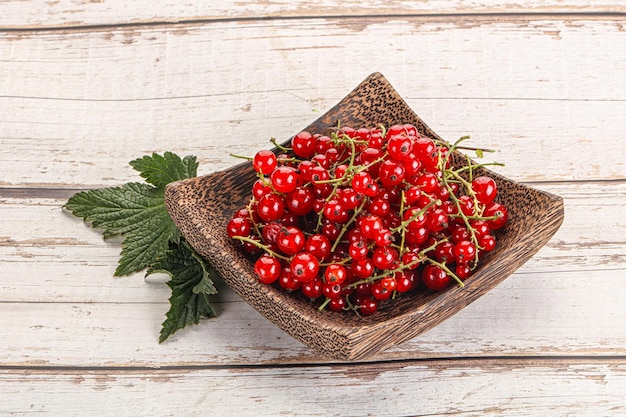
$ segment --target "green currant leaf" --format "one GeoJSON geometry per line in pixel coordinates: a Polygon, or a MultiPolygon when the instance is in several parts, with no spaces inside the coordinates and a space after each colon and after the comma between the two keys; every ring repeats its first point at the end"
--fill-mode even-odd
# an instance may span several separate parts
{"type": "Polygon", "coordinates": [[[196,157],[186,157],[182,159],[169,151],[162,156],[155,154],[130,162],[150,184],[136,183],[128,183],[122,186],[80,192],[71,197],[65,205],[66,209],[90,223],[93,227],[101,229],[104,237],[123,236],[121,256],[115,275],[120,276],[143,270],[165,254],[168,248],[169,242],[179,242],[180,233],[166,210],[164,203],[164,188],[167,183],[196,175],[197,166],[196,157]]]}
{"type": "Polygon", "coordinates": [[[147,156],[131,161],[130,164],[148,183],[153,185],[158,188],[164,188],[168,183],[188,178],[196,177],[197,173],[198,163],[195,156],[187,156],[181,160],[179,156],[171,152],[165,152],[162,156],[155,153],[151,156],[147,156]]]}
{"type": "Polygon", "coordinates": [[[478,158],[483,158],[484,155],[482,150],[480,149],[476,149],[475,151],[478,158]]]}
{"type": "Polygon", "coordinates": [[[170,248],[163,257],[148,269],[147,275],[159,272],[168,274],[170,278],[167,284],[171,289],[170,308],[162,325],[159,342],[163,342],[174,332],[191,324],[197,324],[202,317],[208,318],[215,317],[216,313],[209,303],[209,296],[218,293],[210,276],[214,273],[210,266],[182,239],[179,243],[171,243],[170,248]]]}

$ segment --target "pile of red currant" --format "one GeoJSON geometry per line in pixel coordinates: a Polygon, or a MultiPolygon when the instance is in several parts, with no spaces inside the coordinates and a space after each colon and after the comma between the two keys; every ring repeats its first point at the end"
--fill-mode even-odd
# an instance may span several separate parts
{"type": "Polygon", "coordinates": [[[278,146],[277,151],[261,150],[251,160],[258,177],[253,185],[250,202],[234,214],[227,227],[227,232],[254,261],[254,270],[261,283],[277,285],[288,291],[299,291],[306,297],[319,302],[319,310],[328,307],[332,311],[352,310],[362,315],[374,314],[382,300],[393,300],[401,294],[416,289],[421,283],[430,290],[444,290],[454,281],[461,286],[477,266],[483,253],[495,249],[496,243],[494,232],[505,225],[508,215],[506,207],[495,201],[497,190],[496,182],[488,176],[475,176],[474,171],[479,165],[467,157],[467,164],[455,168],[451,162],[452,155],[466,137],[453,144],[421,136],[414,125],[405,124],[388,127],[364,128],[337,127],[326,134],[314,134],[303,131],[292,137],[289,147],[278,146]]]}

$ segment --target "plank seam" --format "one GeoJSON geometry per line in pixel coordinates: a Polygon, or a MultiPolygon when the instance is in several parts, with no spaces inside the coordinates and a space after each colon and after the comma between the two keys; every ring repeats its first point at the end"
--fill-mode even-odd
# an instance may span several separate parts
{"type": "Polygon", "coordinates": [[[563,12],[478,12],[472,13],[468,12],[460,13],[391,13],[385,14],[313,15],[235,17],[223,17],[173,20],[160,20],[149,22],[134,22],[103,24],[69,25],[62,25],[31,27],[22,27],[8,26],[0,27],[0,33],[33,33],[45,31],[52,32],[60,31],[65,32],[91,30],[105,30],[130,28],[202,25],[214,23],[291,21],[314,20],[324,19],[331,20],[342,19],[343,21],[368,19],[377,21],[392,19],[421,19],[434,21],[443,20],[449,24],[451,18],[460,20],[469,19],[479,20],[484,19],[494,23],[501,22],[543,20],[608,20],[623,19],[626,15],[626,11],[573,11],[563,12]]]}

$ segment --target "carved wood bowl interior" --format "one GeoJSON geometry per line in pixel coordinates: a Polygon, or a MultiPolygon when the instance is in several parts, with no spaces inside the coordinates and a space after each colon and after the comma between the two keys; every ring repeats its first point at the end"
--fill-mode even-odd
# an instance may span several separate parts
{"type": "MultiPolygon", "coordinates": [[[[243,163],[223,171],[170,184],[166,190],[166,205],[170,214],[186,239],[215,269],[232,289],[255,309],[290,335],[323,354],[339,360],[360,360],[412,338],[447,319],[490,290],[512,273],[545,245],[558,229],[564,217],[563,203],[560,197],[517,183],[481,167],[475,175],[486,173],[495,179],[499,190],[497,200],[509,209],[509,220],[506,226],[498,231],[496,249],[486,255],[473,275],[465,281],[464,289],[454,284],[440,293],[422,290],[404,294],[392,302],[381,303],[377,312],[371,316],[358,316],[352,312],[336,313],[327,310],[320,312],[314,304],[300,295],[286,293],[278,287],[260,284],[254,274],[252,261],[243,254],[226,234],[226,226],[235,211],[245,206],[251,195],[251,185],[257,179],[250,163],[243,163]]],[[[411,109],[381,74],[374,73],[329,111],[304,129],[314,133],[326,131],[338,123],[355,127],[390,126],[397,123],[413,123],[422,135],[440,139],[411,109]]],[[[458,164],[463,162],[464,158],[456,158],[458,164]]]]}

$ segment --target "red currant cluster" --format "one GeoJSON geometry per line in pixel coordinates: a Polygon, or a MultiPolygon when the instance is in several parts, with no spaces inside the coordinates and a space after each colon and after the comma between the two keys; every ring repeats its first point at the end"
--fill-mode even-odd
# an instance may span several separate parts
{"type": "Polygon", "coordinates": [[[248,205],[235,213],[227,227],[228,235],[242,244],[243,250],[255,259],[254,270],[261,283],[278,285],[288,291],[300,291],[306,298],[323,300],[319,309],[327,307],[334,311],[354,310],[363,315],[371,315],[378,309],[378,303],[414,289],[422,282],[430,290],[446,289],[454,279],[460,286],[477,266],[482,253],[493,250],[496,244],[494,231],[503,227],[509,217],[506,208],[495,200],[497,189],[495,181],[487,176],[474,176],[475,163],[468,157],[467,164],[455,169],[450,161],[452,153],[466,137],[452,144],[421,136],[412,124],[370,129],[336,128],[327,135],[300,132],[292,138],[290,148],[279,146],[279,155],[269,150],[261,150],[251,159],[258,178],[252,187],[252,197],[248,205]]]}

